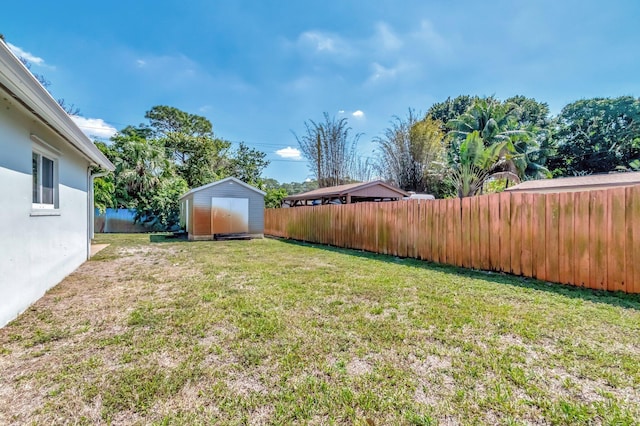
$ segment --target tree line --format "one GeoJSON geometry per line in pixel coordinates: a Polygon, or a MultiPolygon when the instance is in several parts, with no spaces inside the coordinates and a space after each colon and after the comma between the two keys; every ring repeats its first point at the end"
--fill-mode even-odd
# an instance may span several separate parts
{"type": "Polygon", "coordinates": [[[548,104],[522,96],[515,96],[502,101],[496,98],[464,95],[433,104],[422,117],[410,109],[405,117],[394,117],[382,134],[373,140],[377,152],[367,159],[358,154],[357,145],[361,135],[353,134],[346,118],[337,120],[325,113],[322,121],[307,120],[303,134],[295,136],[303,156],[309,161],[311,171],[320,187],[324,187],[379,177],[407,191],[428,192],[440,197],[456,196],[460,197],[473,196],[488,190],[493,191],[524,180],[582,175],[617,171],[640,170],[640,100],[630,96],[584,99],[566,105],[557,116],[551,116],[548,104]]]}
{"type": "Polygon", "coordinates": [[[179,222],[179,197],[190,189],[230,176],[235,177],[251,185],[262,187],[262,173],[269,163],[264,152],[249,147],[242,142],[235,150],[230,142],[214,135],[212,123],[204,117],[188,113],[171,106],[154,106],[144,115],[148,122],[137,126],[127,126],[112,137],[110,143],[96,142],[97,147],[116,165],[115,171],[102,178],[95,179],[95,206],[102,210],[112,207],[136,209],[136,220],[144,224],[151,230],[166,230],[177,229],[179,222]]]}

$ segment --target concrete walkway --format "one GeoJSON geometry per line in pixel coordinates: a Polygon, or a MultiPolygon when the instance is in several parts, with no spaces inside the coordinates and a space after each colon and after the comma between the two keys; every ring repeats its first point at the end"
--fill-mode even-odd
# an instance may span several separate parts
{"type": "Polygon", "coordinates": [[[92,244],[91,247],[91,257],[92,257],[100,251],[109,246],[109,244],[92,244]]]}

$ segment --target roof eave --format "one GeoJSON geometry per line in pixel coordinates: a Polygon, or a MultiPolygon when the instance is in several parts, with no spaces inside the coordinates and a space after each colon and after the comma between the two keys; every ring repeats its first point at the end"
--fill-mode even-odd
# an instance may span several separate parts
{"type": "Polygon", "coordinates": [[[365,189],[371,186],[381,185],[393,191],[398,193],[399,196],[407,197],[410,194],[398,188],[392,186],[381,180],[377,180],[375,181],[365,182],[360,185],[352,187],[347,190],[329,193],[311,194],[313,192],[318,190],[307,191],[307,192],[290,196],[284,198],[283,201],[293,201],[317,199],[341,197],[351,193],[357,190],[365,189]]]}
{"type": "Polygon", "coordinates": [[[113,172],[115,167],[83,132],[79,128],[51,95],[37,80],[25,66],[9,49],[4,42],[0,40],[0,86],[16,101],[34,115],[44,124],[50,128],[76,149],[92,164],[113,172]]]}
{"type": "Polygon", "coordinates": [[[192,194],[201,190],[215,186],[230,181],[232,181],[250,190],[258,193],[266,197],[266,192],[252,186],[234,177],[228,177],[226,178],[212,182],[190,190],[179,197],[179,200],[181,200],[192,194]]]}

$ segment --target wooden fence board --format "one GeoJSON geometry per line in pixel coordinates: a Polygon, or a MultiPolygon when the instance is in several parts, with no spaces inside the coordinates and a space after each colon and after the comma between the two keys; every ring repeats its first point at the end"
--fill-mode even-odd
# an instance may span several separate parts
{"type": "Polygon", "coordinates": [[[404,212],[404,203],[393,202],[393,211],[394,227],[396,236],[395,255],[402,257],[406,257],[407,247],[407,242],[405,237],[406,227],[406,212],[404,212]]]}
{"type": "Polygon", "coordinates": [[[366,234],[368,235],[368,239],[365,250],[372,252],[377,251],[377,230],[376,213],[373,208],[374,207],[373,203],[366,203],[366,212],[368,219],[367,226],[365,230],[366,234]]]}
{"type": "Polygon", "coordinates": [[[452,198],[447,200],[447,214],[446,219],[448,230],[448,263],[451,265],[457,265],[459,254],[459,244],[457,240],[458,235],[459,219],[460,221],[459,213],[456,209],[458,198],[452,198]]]}
{"type": "Polygon", "coordinates": [[[545,195],[545,225],[546,229],[545,236],[546,249],[545,254],[546,281],[558,282],[559,278],[559,198],[557,193],[551,193],[545,195]]]}
{"type": "Polygon", "coordinates": [[[455,224],[453,216],[454,204],[454,199],[446,199],[445,202],[445,210],[446,212],[443,217],[444,221],[444,225],[446,229],[446,263],[451,265],[455,265],[455,229],[455,224]]]}
{"type": "Polygon", "coordinates": [[[533,276],[541,280],[547,280],[545,260],[546,260],[546,203],[545,199],[547,194],[534,194],[533,198],[532,221],[532,228],[531,237],[533,276]]]}
{"type": "Polygon", "coordinates": [[[627,189],[626,196],[626,204],[628,207],[626,214],[627,230],[626,234],[628,239],[627,248],[628,257],[627,266],[627,292],[640,293],[640,220],[637,219],[640,218],[640,186],[635,186],[627,189]]]}
{"type": "Polygon", "coordinates": [[[414,229],[414,257],[420,259],[421,248],[424,240],[424,235],[422,227],[422,211],[425,204],[424,200],[420,200],[420,202],[416,202],[414,206],[414,213],[413,217],[414,229]]]}
{"type": "Polygon", "coordinates": [[[558,275],[558,282],[566,284],[574,283],[575,248],[574,247],[574,194],[570,192],[566,192],[558,194],[558,202],[560,207],[559,211],[558,230],[558,250],[559,254],[558,275]]]}
{"type": "Polygon", "coordinates": [[[510,201],[510,223],[511,221],[510,234],[511,239],[510,246],[510,255],[511,259],[510,266],[511,267],[510,272],[516,275],[522,275],[522,260],[523,256],[522,247],[522,239],[523,235],[522,226],[522,212],[524,200],[523,199],[523,194],[519,193],[512,193],[510,201]]]}
{"type": "Polygon", "coordinates": [[[626,286],[625,282],[626,276],[625,263],[626,237],[625,210],[626,206],[625,201],[625,188],[617,188],[606,191],[608,208],[608,218],[607,253],[607,290],[612,291],[626,291],[626,286]]]}
{"type": "Polygon", "coordinates": [[[500,229],[501,225],[500,208],[500,194],[492,194],[488,196],[489,208],[489,225],[491,244],[488,251],[489,257],[489,266],[492,271],[499,271],[500,269],[501,258],[500,247],[500,229]]]}
{"type": "Polygon", "coordinates": [[[395,236],[393,247],[392,246],[394,256],[399,256],[400,251],[400,247],[402,243],[403,236],[400,227],[401,222],[399,216],[400,205],[396,202],[392,202],[392,217],[391,217],[393,225],[392,226],[393,232],[394,238],[395,236]]]}
{"type": "Polygon", "coordinates": [[[479,197],[470,197],[470,220],[471,226],[470,230],[471,265],[473,269],[481,269],[480,252],[480,227],[481,215],[479,209],[479,197]]]}
{"type": "Polygon", "coordinates": [[[413,211],[412,213],[414,201],[404,200],[406,201],[401,201],[402,210],[401,215],[401,219],[403,219],[402,216],[404,215],[405,230],[403,250],[404,250],[404,255],[401,257],[413,257],[413,225],[412,221],[413,211]]]}
{"type": "Polygon", "coordinates": [[[460,198],[452,198],[452,207],[449,213],[451,216],[451,221],[450,221],[453,225],[453,243],[454,265],[461,267],[462,265],[462,232],[461,209],[461,202],[460,198]]]}
{"type": "Polygon", "coordinates": [[[405,257],[415,257],[415,245],[414,218],[414,204],[417,204],[415,200],[404,200],[403,203],[406,209],[406,230],[407,228],[406,236],[405,257]]]}
{"type": "Polygon", "coordinates": [[[426,247],[430,230],[427,229],[426,224],[426,216],[427,204],[423,202],[418,204],[418,208],[416,212],[416,231],[418,235],[417,239],[416,252],[416,258],[422,260],[426,260],[426,253],[427,249],[426,247]]]}
{"type": "Polygon", "coordinates": [[[429,232],[427,229],[427,211],[429,204],[424,202],[424,199],[418,204],[418,208],[417,212],[418,216],[416,220],[416,231],[418,234],[418,243],[416,247],[416,257],[421,260],[425,260],[428,259],[427,254],[427,241],[429,241],[429,232]]]}
{"type": "Polygon", "coordinates": [[[421,200],[417,206],[415,222],[416,220],[416,231],[417,235],[416,246],[416,258],[421,260],[425,260],[424,256],[426,251],[425,247],[428,233],[426,229],[425,222],[425,212],[427,204],[421,200]]]}
{"type": "Polygon", "coordinates": [[[483,195],[478,197],[479,223],[479,269],[486,270],[490,270],[489,253],[491,246],[490,231],[489,205],[488,200],[489,196],[483,195]]]}
{"type": "Polygon", "coordinates": [[[435,232],[434,215],[434,210],[437,204],[435,201],[432,203],[427,204],[425,224],[427,235],[427,239],[426,243],[427,251],[424,257],[430,261],[434,261],[434,253],[433,238],[435,232]]]}
{"type": "Polygon", "coordinates": [[[440,254],[439,233],[439,212],[440,204],[439,200],[435,200],[431,210],[432,215],[430,219],[430,223],[432,231],[431,238],[431,249],[432,261],[439,263],[440,259],[439,252],[440,254]]]}
{"type": "Polygon", "coordinates": [[[438,238],[439,248],[439,257],[441,263],[447,263],[447,237],[446,210],[446,200],[438,200],[439,207],[438,212],[438,226],[439,234],[438,238]]]}
{"type": "Polygon", "coordinates": [[[472,268],[471,253],[471,241],[470,236],[471,224],[470,220],[471,198],[467,197],[461,199],[461,240],[462,262],[462,266],[468,268],[472,268]]]}
{"type": "Polygon", "coordinates": [[[575,194],[574,238],[575,256],[576,263],[574,284],[585,287],[589,287],[590,265],[589,257],[590,213],[589,192],[581,192],[575,194]]]}
{"type": "Polygon", "coordinates": [[[511,272],[511,208],[511,194],[507,192],[499,193],[500,224],[499,229],[499,249],[500,255],[499,270],[507,273],[511,272]]]}
{"type": "Polygon", "coordinates": [[[434,204],[433,213],[432,224],[433,228],[432,243],[432,249],[433,261],[439,263],[445,262],[441,255],[442,251],[441,228],[441,215],[440,213],[442,205],[441,200],[436,200],[434,204]]]}
{"type": "Polygon", "coordinates": [[[407,235],[406,256],[412,258],[416,257],[415,252],[416,233],[415,230],[415,205],[417,205],[416,201],[407,200],[402,202],[406,203],[407,215],[407,235]]]}
{"type": "Polygon", "coordinates": [[[397,223],[396,210],[396,203],[392,202],[388,204],[387,215],[387,220],[390,238],[389,239],[390,243],[389,248],[389,253],[394,256],[397,256],[398,239],[398,234],[396,231],[397,223]]]}
{"type": "Polygon", "coordinates": [[[595,289],[606,290],[607,262],[607,246],[606,242],[607,228],[607,199],[606,192],[602,191],[590,191],[590,211],[589,230],[590,234],[589,243],[589,256],[590,264],[589,287],[595,289]]]}
{"type": "Polygon", "coordinates": [[[448,246],[449,240],[448,236],[450,229],[448,221],[448,200],[442,200],[440,211],[440,221],[441,241],[443,242],[441,254],[441,259],[445,264],[449,264],[448,253],[448,246]]]}
{"type": "Polygon", "coordinates": [[[534,275],[532,246],[533,212],[533,202],[534,198],[533,194],[523,194],[521,209],[521,275],[529,277],[533,277],[534,275]]]}

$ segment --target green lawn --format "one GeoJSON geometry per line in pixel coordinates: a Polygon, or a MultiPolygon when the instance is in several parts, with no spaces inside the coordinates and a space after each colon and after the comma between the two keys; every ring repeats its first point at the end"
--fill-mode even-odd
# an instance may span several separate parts
{"type": "Polygon", "coordinates": [[[640,297],[599,293],[496,274],[474,272],[412,260],[275,240],[215,242],[187,242],[146,235],[103,235],[96,242],[112,244],[0,332],[0,424],[10,423],[305,424],[636,424],[640,423],[640,297]]]}

